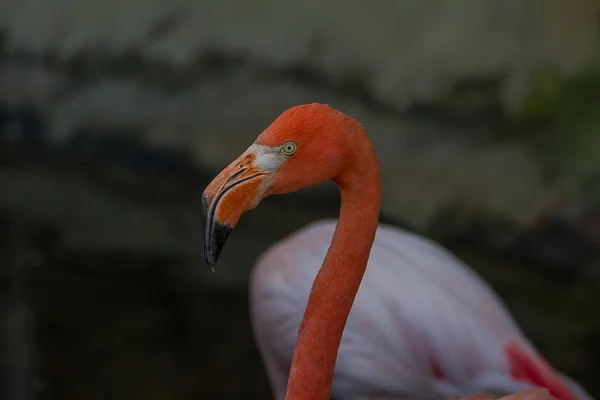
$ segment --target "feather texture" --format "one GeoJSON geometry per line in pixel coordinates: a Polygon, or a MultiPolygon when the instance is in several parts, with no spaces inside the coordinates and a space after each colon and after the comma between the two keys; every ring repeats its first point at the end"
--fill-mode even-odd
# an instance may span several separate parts
{"type": "MultiPolygon", "coordinates": [[[[436,399],[467,396],[472,393],[492,393],[504,395],[535,388],[535,384],[514,378],[506,348],[514,342],[537,357],[537,352],[525,337],[500,300],[483,280],[463,262],[439,245],[415,234],[380,223],[364,277],[348,319],[339,350],[332,389],[332,397],[347,400],[436,399]]],[[[250,290],[251,316],[255,335],[276,399],[284,399],[289,368],[299,325],[305,309],[312,284],[330,245],[337,220],[324,220],[309,225],[275,244],[260,257],[252,273],[250,290]]],[[[570,379],[554,373],[556,379],[571,389],[579,399],[592,399],[585,391],[570,379]]]]}

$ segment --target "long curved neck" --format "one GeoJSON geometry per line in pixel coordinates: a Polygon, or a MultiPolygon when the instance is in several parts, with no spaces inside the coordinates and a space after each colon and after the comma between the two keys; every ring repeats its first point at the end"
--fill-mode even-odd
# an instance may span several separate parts
{"type": "Polygon", "coordinates": [[[286,400],[329,400],[337,355],[346,322],[365,271],[378,224],[378,218],[381,200],[381,185],[377,158],[370,144],[357,151],[352,158],[357,161],[339,177],[335,181],[340,189],[341,199],[340,217],[329,249],[320,270],[315,279],[304,316],[300,326],[292,361],[286,396],[286,400]]]}

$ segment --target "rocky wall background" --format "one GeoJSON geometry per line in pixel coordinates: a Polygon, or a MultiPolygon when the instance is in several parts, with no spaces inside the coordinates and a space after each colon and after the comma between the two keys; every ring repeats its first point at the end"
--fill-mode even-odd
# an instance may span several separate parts
{"type": "Polygon", "coordinates": [[[489,0],[323,1],[199,1],[52,2],[0,0],[0,208],[5,211],[10,243],[21,243],[27,262],[15,255],[15,245],[7,245],[5,267],[5,338],[30,338],[16,352],[3,355],[7,371],[20,371],[21,379],[7,379],[8,398],[212,398],[234,398],[238,395],[269,396],[249,330],[245,290],[253,261],[265,247],[316,218],[337,215],[338,198],[333,185],[326,184],[297,194],[269,199],[253,213],[247,214],[229,242],[218,271],[210,274],[201,262],[200,194],[211,177],[241,151],[283,110],[297,103],[323,101],[359,119],[367,128],[380,156],[384,189],[382,221],[400,225],[436,239],[461,255],[497,289],[532,339],[553,363],[582,381],[596,396],[600,329],[596,308],[600,278],[600,2],[589,0],[489,0]],[[39,229],[50,229],[55,234],[35,236],[39,229]]]}

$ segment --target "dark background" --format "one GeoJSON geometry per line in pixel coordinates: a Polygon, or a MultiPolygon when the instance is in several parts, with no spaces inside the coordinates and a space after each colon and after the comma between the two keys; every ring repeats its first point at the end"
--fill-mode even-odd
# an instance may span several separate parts
{"type": "Polygon", "coordinates": [[[596,311],[600,298],[600,67],[598,60],[600,2],[587,0],[449,2],[377,1],[370,6],[337,2],[224,2],[132,3],[91,2],[85,8],[66,2],[32,4],[0,0],[0,71],[0,358],[2,399],[210,399],[269,398],[268,384],[251,334],[247,296],[247,276],[259,253],[287,234],[319,218],[337,216],[339,200],[331,184],[265,200],[256,210],[245,215],[229,240],[217,270],[211,274],[202,261],[200,193],[216,173],[243,150],[279,113],[294,104],[323,101],[358,118],[366,126],[380,156],[384,191],[381,220],[432,237],[458,254],[494,287],[535,345],[556,367],[579,381],[594,396],[600,396],[600,314],[596,311]]]}

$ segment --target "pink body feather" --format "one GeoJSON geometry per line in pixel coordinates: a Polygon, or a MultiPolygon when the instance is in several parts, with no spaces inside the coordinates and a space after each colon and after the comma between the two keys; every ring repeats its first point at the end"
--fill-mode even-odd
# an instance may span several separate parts
{"type": "MultiPolygon", "coordinates": [[[[483,280],[465,264],[442,247],[420,236],[380,223],[366,272],[348,319],[339,350],[331,397],[346,400],[439,399],[451,397],[463,397],[476,393],[508,394],[541,386],[551,386],[552,395],[560,394],[559,400],[592,399],[577,383],[548,367],[520,330],[500,300],[483,280]],[[534,382],[537,371],[542,370],[544,382],[534,382]]],[[[276,399],[284,399],[294,344],[312,284],[330,244],[337,220],[326,220],[311,224],[274,245],[259,258],[251,277],[251,316],[255,335],[276,399]]]]}

